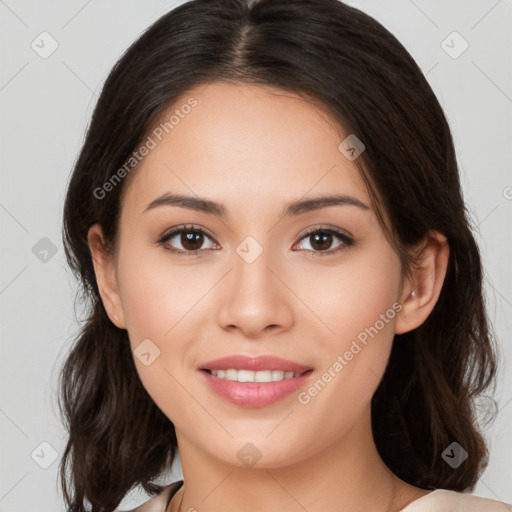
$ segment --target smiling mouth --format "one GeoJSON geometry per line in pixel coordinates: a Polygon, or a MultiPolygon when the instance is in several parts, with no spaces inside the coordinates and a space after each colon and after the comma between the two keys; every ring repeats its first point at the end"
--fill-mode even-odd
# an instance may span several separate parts
{"type": "Polygon", "coordinates": [[[257,371],[240,369],[225,369],[211,370],[205,369],[204,371],[209,374],[220,379],[245,383],[267,383],[280,381],[299,377],[313,371],[311,368],[302,372],[298,372],[275,370],[261,370],[257,371]]]}

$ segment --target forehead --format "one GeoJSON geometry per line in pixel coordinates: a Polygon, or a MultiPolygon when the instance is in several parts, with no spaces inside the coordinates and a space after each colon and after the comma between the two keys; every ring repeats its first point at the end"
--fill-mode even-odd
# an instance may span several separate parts
{"type": "Polygon", "coordinates": [[[239,207],[266,208],[273,202],[281,208],[284,200],[335,192],[353,195],[369,205],[368,193],[355,164],[337,148],[346,135],[341,127],[318,105],[292,93],[267,86],[217,82],[196,87],[187,92],[166,110],[148,134],[152,141],[152,147],[134,172],[124,196],[123,207],[128,205],[131,212],[142,212],[151,200],[165,192],[178,192],[207,197],[239,207]]]}

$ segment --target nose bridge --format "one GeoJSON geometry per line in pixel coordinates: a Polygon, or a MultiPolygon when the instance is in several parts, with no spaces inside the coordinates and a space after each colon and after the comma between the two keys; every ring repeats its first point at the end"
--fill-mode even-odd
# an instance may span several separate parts
{"type": "Polygon", "coordinates": [[[237,257],[234,258],[234,280],[236,284],[236,289],[248,294],[259,294],[263,291],[269,292],[272,285],[269,281],[272,274],[268,268],[272,266],[271,257],[271,250],[256,247],[252,241],[245,241],[240,244],[237,249],[237,257]]]}
{"type": "Polygon", "coordinates": [[[261,244],[253,237],[248,236],[236,248],[236,252],[233,256],[233,269],[231,277],[223,289],[223,295],[220,299],[219,314],[218,320],[223,327],[236,326],[247,334],[253,336],[270,325],[284,326],[289,324],[292,317],[290,308],[283,285],[276,277],[274,267],[280,267],[273,256],[275,252],[261,244]]]}

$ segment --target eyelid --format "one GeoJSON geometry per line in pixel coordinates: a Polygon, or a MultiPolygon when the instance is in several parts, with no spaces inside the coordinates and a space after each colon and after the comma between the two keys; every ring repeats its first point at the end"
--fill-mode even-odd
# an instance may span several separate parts
{"type": "Polygon", "coordinates": [[[347,231],[337,227],[325,224],[323,225],[315,225],[311,227],[306,228],[300,235],[297,236],[301,239],[312,233],[314,233],[318,231],[331,233],[339,235],[352,240],[355,238],[347,231]]]}

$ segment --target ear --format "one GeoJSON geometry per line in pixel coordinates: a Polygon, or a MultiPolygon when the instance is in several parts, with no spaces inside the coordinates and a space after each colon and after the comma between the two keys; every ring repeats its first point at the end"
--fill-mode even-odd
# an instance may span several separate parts
{"type": "Polygon", "coordinates": [[[449,245],[445,236],[437,231],[429,231],[422,241],[415,249],[414,253],[419,260],[411,269],[411,278],[407,280],[402,290],[400,300],[402,308],[398,314],[395,326],[395,334],[402,334],[410,331],[418,327],[427,319],[434,307],[439,297],[446,274],[449,257],[449,245]]]}
{"type": "Polygon", "coordinates": [[[105,309],[110,319],[118,328],[125,329],[126,325],[117,282],[115,263],[113,255],[107,249],[104,240],[103,232],[100,224],[96,223],[88,230],[88,244],[92,257],[95,274],[101,298],[105,309]]]}

